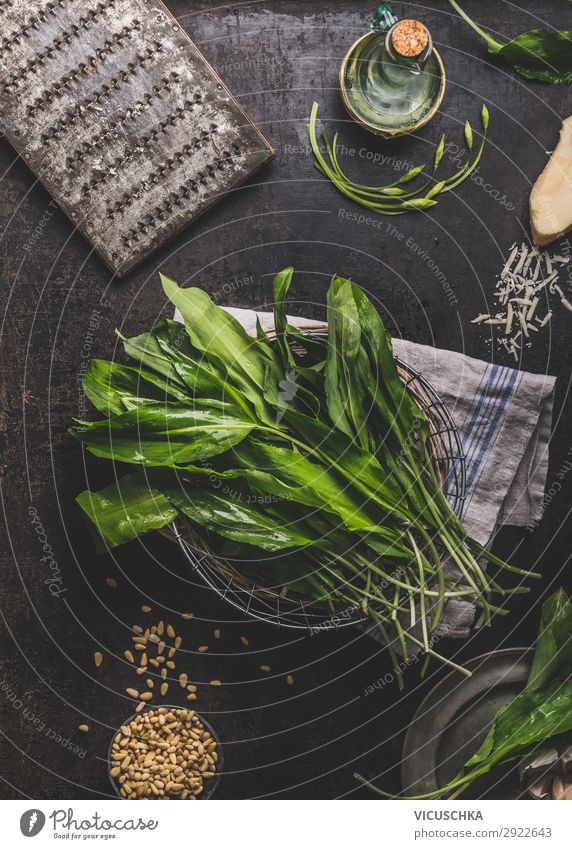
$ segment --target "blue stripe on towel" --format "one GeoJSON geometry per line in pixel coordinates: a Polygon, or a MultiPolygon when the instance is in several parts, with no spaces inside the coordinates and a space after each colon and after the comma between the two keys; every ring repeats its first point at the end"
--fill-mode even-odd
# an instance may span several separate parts
{"type": "Polygon", "coordinates": [[[462,435],[463,444],[466,461],[467,477],[467,493],[469,502],[472,495],[472,491],[488,448],[496,438],[498,425],[510,398],[519,375],[517,370],[492,365],[488,370],[487,379],[484,386],[479,393],[477,404],[462,435]]]}
{"type": "Polygon", "coordinates": [[[465,419],[461,428],[461,434],[465,458],[467,458],[469,453],[473,438],[473,431],[478,425],[481,420],[482,409],[486,404],[488,398],[487,393],[495,376],[497,367],[493,365],[491,368],[487,368],[482,372],[481,379],[469,406],[471,411],[469,420],[465,419]]]}
{"type": "Polygon", "coordinates": [[[486,379],[484,387],[480,386],[478,391],[477,402],[469,420],[469,425],[464,440],[464,447],[467,466],[470,467],[473,458],[481,442],[487,425],[496,408],[496,403],[502,392],[504,384],[508,374],[508,369],[494,365],[486,369],[486,379]]]}

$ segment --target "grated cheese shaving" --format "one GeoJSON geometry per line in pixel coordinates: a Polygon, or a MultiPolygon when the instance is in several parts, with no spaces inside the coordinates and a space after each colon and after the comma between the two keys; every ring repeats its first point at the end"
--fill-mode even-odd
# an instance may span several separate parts
{"type": "Polygon", "coordinates": [[[536,246],[529,248],[524,242],[519,246],[514,242],[510,248],[508,257],[500,273],[493,296],[497,302],[500,311],[494,314],[481,313],[470,322],[479,325],[486,325],[500,328],[495,338],[498,346],[518,360],[517,351],[522,349],[517,340],[522,336],[526,339],[526,348],[531,348],[530,331],[534,334],[551,323],[553,315],[549,296],[556,295],[565,309],[572,313],[572,296],[567,297],[558,282],[559,268],[570,263],[570,257],[557,254],[552,256],[545,250],[536,246]],[[536,314],[541,301],[546,305],[547,310],[543,318],[539,318],[536,314]]]}

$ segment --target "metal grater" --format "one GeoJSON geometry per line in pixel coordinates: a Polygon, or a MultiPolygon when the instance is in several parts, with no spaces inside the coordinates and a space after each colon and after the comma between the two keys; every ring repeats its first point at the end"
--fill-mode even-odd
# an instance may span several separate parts
{"type": "Polygon", "coordinates": [[[116,274],[122,276],[170,237],[274,156],[273,150],[160,0],[0,0],[0,31],[1,129],[73,222],[116,274]]]}

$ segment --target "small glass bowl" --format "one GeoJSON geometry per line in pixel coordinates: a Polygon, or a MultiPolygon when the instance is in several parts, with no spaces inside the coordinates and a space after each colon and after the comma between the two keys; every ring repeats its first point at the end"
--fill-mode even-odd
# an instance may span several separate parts
{"type": "MultiPolygon", "coordinates": [[[[203,793],[198,797],[198,801],[210,799],[213,795],[220,781],[223,768],[223,760],[222,745],[219,737],[212,725],[193,709],[178,705],[158,704],[160,705],[147,704],[139,713],[135,712],[126,719],[114,733],[111,739],[108,751],[107,764],[108,775],[115,794],[121,801],[131,801],[121,795],[119,782],[110,774],[112,767],[112,748],[116,735],[121,732],[121,727],[129,724],[136,718],[150,711],[156,711],[162,708],[173,711],[183,710],[192,711],[208,732],[216,743],[218,758],[216,765],[216,773],[214,777],[203,781],[203,793]]],[[[155,797],[146,797],[144,798],[153,801],[155,797]]]]}

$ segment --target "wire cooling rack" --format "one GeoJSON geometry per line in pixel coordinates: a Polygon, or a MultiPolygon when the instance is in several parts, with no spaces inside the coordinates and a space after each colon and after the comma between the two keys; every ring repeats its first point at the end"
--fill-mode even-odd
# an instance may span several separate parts
{"type": "MultiPolygon", "coordinates": [[[[237,563],[219,556],[210,550],[201,530],[182,516],[170,529],[168,535],[178,543],[193,571],[224,600],[245,615],[277,626],[319,632],[356,624],[366,618],[358,605],[337,607],[333,613],[325,602],[305,598],[280,586],[268,586],[264,579],[272,565],[264,568],[265,553],[259,563],[248,568],[249,580],[240,572],[237,563]]],[[[445,403],[428,380],[396,357],[397,367],[407,389],[426,416],[430,426],[430,444],[435,468],[443,488],[454,511],[461,519],[464,507],[466,484],[465,460],[459,432],[445,403]]],[[[320,333],[311,336],[327,338],[320,333]]]]}

